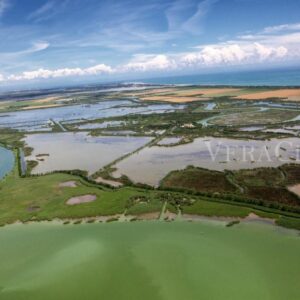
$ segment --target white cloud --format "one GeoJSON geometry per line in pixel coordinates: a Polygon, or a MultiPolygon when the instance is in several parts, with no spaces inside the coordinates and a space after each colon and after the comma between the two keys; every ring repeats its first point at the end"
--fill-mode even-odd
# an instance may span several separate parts
{"type": "Polygon", "coordinates": [[[9,4],[8,0],[0,0],[0,16],[2,16],[5,11],[9,6],[9,4]]]}
{"type": "Polygon", "coordinates": [[[236,42],[232,43],[218,44],[201,47],[199,51],[188,53],[184,55],[180,58],[181,65],[194,66],[192,67],[202,65],[206,66],[217,65],[235,65],[249,63],[255,63],[267,61],[273,61],[285,57],[288,53],[288,49],[282,46],[276,47],[267,46],[257,42],[251,43],[239,43],[236,42]]]}
{"type": "Polygon", "coordinates": [[[62,77],[75,76],[90,75],[105,74],[112,73],[113,71],[111,67],[103,64],[101,64],[88,68],[67,68],[52,70],[42,69],[42,68],[34,71],[30,71],[24,72],[20,75],[12,75],[8,76],[7,80],[17,81],[22,80],[45,79],[62,77]]]}
{"type": "Polygon", "coordinates": [[[168,70],[176,68],[176,64],[175,60],[165,55],[159,54],[161,55],[137,55],[128,63],[123,66],[119,67],[119,70],[123,72],[132,72],[130,71],[137,72],[141,71],[144,72],[158,70],[168,70]]]}
{"type": "Polygon", "coordinates": [[[51,45],[47,42],[37,42],[33,44],[32,48],[29,49],[30,52],[36,52],[41,51],[46,49],[51,45]]]}
{"type": "MultiPolygon", "coordinates": [[[[2,81],[7,80],[13,81],[20,80],[46,79],[73,76],[78,76],[106,74],[122,74],[138,72],[153,72],[196,69],[213,67],[228,66],[234,66],[250,64],[262,64],[294,62],[300,63],[300,32],[294,32],[283,34],[261,34],[261,33],[237,37],[236,39],[209,45],[202,45],[195,47],[192,51],[172,54],[136,54],[128,62],[113,67],[105,64],[100,64],[86,68],[62,68],[54,70],[40,69],[1,77],[2,81]]],[[[28,49],[23,51],[17,52],[19,54],[30,53],[47,49],[50,45],[46,42],[38,42],[28,49]]]]}
{"type": "Polygon", "coordinates": [[[285,24],[274,26],[266,27],[263,31],[263,33],[269,34],[270,33],[276,33],[284,31],[293,31],[300,30],[300,23],[294,23],[292,24],[285,24]]]}
{"type": "Polygon", "coordinates": [[[0,75],[0,82],[5,81],[5,77],[1,74],[0,75]]]}

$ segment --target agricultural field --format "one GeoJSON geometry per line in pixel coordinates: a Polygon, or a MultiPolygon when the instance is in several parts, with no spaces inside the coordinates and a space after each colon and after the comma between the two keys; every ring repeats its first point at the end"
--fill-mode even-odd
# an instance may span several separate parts
{"type": "Polygon", "coordinates": [[[281,99],[285,101],[300,101],[300,88],[288,88],[290,89],[261,87],[248,88],[240,87],[242,88],[220,87],[205,87],[189,86],[191,87],[177,88],[172,87],[168,88],[162,88],[150,89],[145,91],[131,92],[127,95],[134,97],[138,97],[144,101],[163,101],[177,103],[181,103],[197,101],[206,101],[211,99],[227,97],[231,99],[256,100],[281,99]]]}

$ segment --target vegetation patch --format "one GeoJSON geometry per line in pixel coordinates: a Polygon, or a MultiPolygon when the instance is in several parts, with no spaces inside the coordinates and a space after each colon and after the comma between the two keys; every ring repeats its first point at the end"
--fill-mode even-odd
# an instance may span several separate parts
{"type": "Polygon", "coordinates": [[[223,172],[212,171],[205,169],[190,166],[185,169],[177,171],[173,171],[164,178],[161,183],[161,187],[168,188],[181,188],[205,192],[233,192],[236,190],[235,186],[231,184],[227,178],[225,173],[223,172]]]}

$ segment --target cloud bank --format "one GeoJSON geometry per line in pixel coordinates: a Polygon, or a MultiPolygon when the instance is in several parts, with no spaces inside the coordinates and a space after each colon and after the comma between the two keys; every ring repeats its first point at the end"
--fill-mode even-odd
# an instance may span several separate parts
{"type": "MultiPolygon", "coordinates": [[[[255,64],[262,64],[300,61],[300,30],[297,32],[299,24],[285,24],[266,28],[262,31],[255,34],[242,35],[235,39],[208,45],[199,45],[186,52],[163,54],[136,54],[127,62],[119,65],[113,66],[105,64],[99,64],[86,68],[61,68],[52,70],[41,68],[31,71],[26,71],[20,74],[0,75],[0,81],[15,81],[45,79],[78,76],[85,76],[121,74],[126,74],[142,72],[168,72],[176,70],[201,70],[202,68],[246,65],[255,64]]],[[[49,47],[48,42],[41,42],[36,44],[27,51],[32,52],[41,51],[49,47]]]]}
{"type": "MultiPolygon", "coordinates": [[[[7,80],[10,81],[31,80],[36,79],[44,79],[64,77],[72,76],[95,75],[112,73],[112,70],[113,71],[111,67],[104,64],[100,64],[92,67],[81,69],[83,68],[67,68],[52,70],[42,69],[42,68],[34,71],[30,71],[24,72],[20,75],[16,75],[12,74],[13,75],[8,76],[7,80]]],[[[0,79],[1,81],[1,77],[0,75],[0,79]]]]}

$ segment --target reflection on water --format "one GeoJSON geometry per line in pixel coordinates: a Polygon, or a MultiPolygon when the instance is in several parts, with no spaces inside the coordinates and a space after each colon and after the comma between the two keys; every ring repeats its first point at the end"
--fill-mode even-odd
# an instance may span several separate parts
{"type": "Polygon", "coordinates": [[[252,140],[239,140],[223,138],[216,138],[211,137],[207,138],[198,138],[189,144],[184,144],[172,147],[155,146],[145,148],[122,161],[118,162],[115,167],[118,169],[113,174],[116,178],[123,174],[126,175],[136,182],[146,183],[152,185],[158,185],[160,180],[173,170],[182,169],[189,165],[193,165],[213,170],[217,170],[221,171],[227,168],[231,170],[264,167],[276,167],[289,162],[296,163],[299,156],[300,139],[296,138],[278,139],[273,139],[268,141],[252,140]]]}
{"type": "Polygon", "coordinates": [[[216,107],[216,103],[212,102],[210,103],[208,103],[205,108],[205,110],[209,111],[214,109],[216,107]]]}
{"type": "Polygon", "coordinates": [[[14,159],[15,161],[14,155],[12,151],[7,149],[0,146],[0,179],[2,179],[7,173],[13,169],[14,163],[14,159]]]}
{"type": "Polygon", "coordinates": [[[152,139],[148,137],[108,137],[110,136],[94,137],[90,136],[85,132],[78,133],[64,133],[42,134],[34,134],[26,136],[25,141],[27,145],[34,148],[34,150],[31,156],[26,158],[29,160],[38,160],[39,164],[33,169],[32,173],[35,174],[45,173],[57,170],[70,170],[75,169],[86,170],[90,174],[95,172],[107,164],[113,161],[119,157],[133,151],[142,146],[152,139]]]}
{"type": "Polygon", "coordinates": [[[279,133],[288,134],[295,135],[295,136],[299,134],[297,133],[299,132],[283,128],[277,128],[273,129],[269,129],[263,130],[263,132],[274,133],[279,133]]]}
{"type": "Polygon", "coordinates": [[[238,129],[241,131],[250,132],[255,131],[259,131],[265,129],[265,127],[263,126],[250,126],[246,127],[242,127],[238,129]]]}

